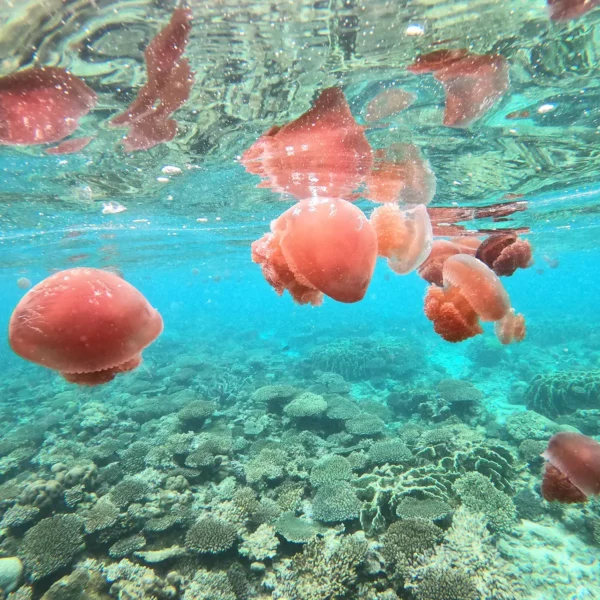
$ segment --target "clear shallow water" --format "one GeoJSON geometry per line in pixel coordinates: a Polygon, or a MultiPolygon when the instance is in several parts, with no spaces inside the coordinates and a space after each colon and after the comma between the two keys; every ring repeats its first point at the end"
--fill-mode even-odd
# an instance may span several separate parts
{"type": "MultiPolygon", "coordinates": [[[[191,599],[290,598],[413,599],[599,598],[600,511],[596,502],[568,507],[545,502],[539,495],[543,464],[536,457],[557,429],[573,427],[598,439],[598,403],[577,411],[578,392],[571,390],[561,414],[531,414],[534,378],[560,372],[577,385],[580,371],[594,385],[600,358],[597,262],[598,258],[598,10],[569,23],[551,23],[544,2],[322,2],[190,4],[194,19],[186,54],[197,77],[189,100],[175,115],[180,129],[175,140],[146,151],[125,154],[119,142],[123,132],[108,127],[107,120],[125,108],[145,81],[143,50],[169,19],[172,4],[86,2],[3,5],[1,37],[3,74],[29,66],[53,65],[70,69],[98,94],[98,105],[83,120],[78,134],[97,136],[88,148],[72,156],[48,157],[36,146],[1,148],[0,169],[0,325],[5,327],[23,292],[15,283],[22,276],[37,284],[55,270],[77,267],[116,268],[162,313],[166,331],[144,353],[143,367],[95,389],[70,386],[54,373],[20,359],[2,342],[0,505],[4,511],[0,549],[4,557],[21,556],[26,569],[11,600],[55,597],[59,579],[78,598],[172,598],[191,599]],[[366,105],[383,89],[395,86],[418,94],[413,106],[366,132],[373,149],[407,141],[420,147],[438,178],[433,207],[484,207],[518,201],[527,207],[498,222],[489,217],[460,221],[469,231],[518,228],[533,245],[535,265],[504,280],[513,305],[527,316],[528,336],[522,344],[500,347],[487,324],[484,335],[458,345],[441,341],[423,314],[424,282],[414,274],[398,277],[380,260],[363,301],[347,306],[326,298],[322,307],[299,306],[271,290],[250,258],[250,246],[292,202],[265,188],[239,164],[242,153],[271,125],[289,122],[308,109],[318,91],[333,85],[342,88],[357,122],[364,123],[366,105]],[[430,76],[414,76],[404,69],[417,55],[442,47],[466,48],[475,53],[501,53],[510,63],[511,89],[477,122],[462,131],[442,126],[443,90],[430,76]],[[353,403],[363,424],[374,414],[381,418],[380,430],[360,435],[344,419],[294,417],[284,410],[294,394],[265,401],[258,391],[269,385],[287,385],[322,396],[331,410],[341,398],[353,403]],[[349,487],[328,492],[335,512],[348,503],[347,519],[322,513],[323,490],[315,473],[334,456],[348,457],[349,487]],[[421,501],[433,497],[448,506],[421,530],[398,508],[406,497],[421,501]],[[201,550],[207,542],[194,523],[212,517],[220,522],[224,546],[201,550]],[[43,527],[62,532],[61,515],[75,515],[67,529],[76,541],[50,547],[43,527]],[[187,421],[180,412],[197,400],[213,401],[212,417],[187,421]],[[395,551],[409,553],[407,538],[436,538],[416,551],[422,558],[404,566],[395,551]],[[495,493],[476,480],[470,493],[460,493],[455,481],[474,473],[492,477],[495,493]],[[333,592],[322,579],[338,584],[330,566],[353,543],[352,558],[332,570],[346,577],[333,592]],[[296,517],[322,541],[300,540],[285,518],[296,517]],[[114,513],[97,531],[90,523],[102,498],[114,513]],[[440,381],[462,380],[460,398],[448,401],[440,381]],[[122,502],[119,495],[130,481],[143,482],[144,492],[122,502]],[[444,490],[430,495],[413,470],[430,477],[444,490]],[[178,517],[162,531],[152,520],[171,514],[178,517]],[[402,444],[378,459],[376,443],[402,444]],[[128,209],[118,214],[102,214],[111,200],[128,209]],[[346,381],[329,388],[323,383],[331,371],[346,381]],[[135,553],[171,550],[170,558],[135,553]],[[526,109],[531,114],[515,120],[506,116],[526,109]],[[406,35],[410,26],[422,29],[422,35],[406,35]],[[60,475],[75,468],[89,475],[60,475]],[[537,112],[546,103],[555,110],[537,112]]],[[[374,205],[361,198],[357,204],[369,215],[374,205]]],[[[327,478],[341,477],[332,466],[327,478]]]]}

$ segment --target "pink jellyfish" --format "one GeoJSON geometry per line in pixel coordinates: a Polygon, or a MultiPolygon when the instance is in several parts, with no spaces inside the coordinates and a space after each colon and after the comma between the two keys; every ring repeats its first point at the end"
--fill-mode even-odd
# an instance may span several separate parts
{"type": "Polygon", "coordinates": [[[97,99],[96,94],[80,79],[61,68],[51,67],[26,69],[0,78],[0,145],[29,145],[55,143],[72,134],[79,127],[79,119],[84,116],[96,105],[97,99]]]}
{"type": "Polygon", "coordinates": [[[483,332],[478,320],[494,322],[503,319],[510,307],[509,297],[498,277],[484,264],[472,256],[461,254],[448,257],[443,266],[443,288],[433,285],[429,287],[425,300],[425,315],[433,322],[435,331],[446,341],[460,342],[483,332]]]}
{"type": "Polygon", "coordinates": [[[560,432],[550,439],[547,448],[542,455],[547,460],[542,483],[542,495],[548,501],[557,501],[563,503],[584,503],[591,496],[600,496],[600,444],[593,439],[578,433],[570,432],[560,432]]]}
{"type": "Polygon", "coordinates": [[[261,265],[265,280],[281,295],[286,288],[298,304],[321,304],[323,293],[337,301],[348,303],[358,302],[364,297],[375,267],[377,252],[377,238],[373,228],[361,210],[345,200],[330,198],[316,198],[297,203],[271,223],[271,231],[252,244],[252,260],[261,265]]]}
{"type": "Polygon", "coordinates": [[[122,140],[125,151],[146,150],[165,142],[171,141],[177,133],[177,122],[169,117],[188,100],[194,79],[188,60],[182,57],[187,44],[191,27],[191,12],[185,8],[178,8],[173,13],[169,24],[155,36],[146,49],[145,54],[147,73],[147,82],[139,91],[136,99],[125,111],[111,120],[112,126],[125,126],[130,129],[122,140]]]}
{"type": "Polygon", "coordinates": [[[9,324],[9,343],[15,353],[27,360],[57,371],[69,382],[91,386],[109,382],[119,373],[133,370],[142,363],[141,351],[158,337],[163,328],[162,318],[138,290],[113,273],[91,268],[75,268],[55,273],[31,289],[21,300],[13,312],[9,324]]]}
{"type": "Polygon", "coordinates": [[[399,274],[406,274],[418,268],[426,259],[431,249],[433,235],[428,213],[424,205],[417,205],[414,209],[403,210],[396,204],[389,203],[378,207],[373,211],[370,221],[377,235],[378,249],[378,255],[388,259],[388,264],[393,271],[399,274]]]}
{"type": "Polygon", "coordinates": [[[280,127],[274,126],[259,138],[242,156],[241,161],[247,171],[266,179],[258,187],[266,187],[283,194],[289,194],[300,200],[316,197],[337,197],[352,199],[352,194],[372,168],[372,151],[364,133],[364,128],[356,123],[341,89],[333,87],[322,91],[311,109],[294,121],[280,127]]]}
{"type": "Polygon", "coordinates": [[[514,233],[497,233],[490,236],[483,241],[477,250],[477,258],[493,269],[496,274],[500,276],[511,276],[518,268],[525,269],[529,267],[533,264],[532,255],[532,249],[530,243],[526,240],[521,239],[514,233]]]}

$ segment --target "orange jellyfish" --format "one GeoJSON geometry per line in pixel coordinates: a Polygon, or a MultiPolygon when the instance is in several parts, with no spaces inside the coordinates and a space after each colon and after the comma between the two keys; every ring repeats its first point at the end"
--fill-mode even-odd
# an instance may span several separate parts
{"type": "Polygon", "coordinates": [[[548,7],[551,19],[557,21],[565,21],[578,18],[600,5],[600,0],[547,0],[548,7]]]}
{"type": "Polygon", "coordinates": [[[280,296],[287,289],[297,303],[319,305],[322,301],[323,294],[343,303],[358,302],[364,297],[374,271],[377,254],[377,238],[373,228],[361,210],[345,200],[330,198],[316,198],[297,203],[271,223],[271,232],[252,243],[252,260],[261,266],[264,277],[280,296]]]}
{"type": "Polygon", "coordinates": [[[259,175],[265,179],[258,187],[266,187],[283,194],[289,194],[300,200],[315,197],[336,197],[352,199],[352,194],[372,168],[372,151],[364,133],[364,128],[356,123],[341,89],[333,87],[322,91],[311,109],[295,120],[281,127],[274,126],[264,134],[242,155],[241,162],[249,173],[259,175]]]}
{"type": "Polygon", "coordinates": [[[375,151],[375,158],[372,170],[366,179],[368,199],[374,202],[398,202],[406,204],[429,204],[435,195],[436,187],[436,178],[428,160],[424,159],[418,147],[412,144],[402,144],[398,143],[388,148],[375,151]]]}
{"type": "Polygon", "coordinates": [[[550,438],[547,449],[541,454],[547,460],[542,483],[542,495],[548,501],[557,501],[563,503],[584,503],[591,496],[600,496],[600,444],[592,438],[573,432],[561,432],[550,438]]]}
{"type": "Polygon", "coordinates": [[[445,261],[450,257],[461,253],[461,249],[451,241],[445,240],[434,240],[432,246],[431,251],[428,257],[418,269],[418,275],[426,281],[439,287],[443,286],[443,277],[442,272],[445,261]]]}
{"type": "Polygon", "coordinates": [[[447,126],[461,128],[467,127],[486,113],[509,88],[509,64],[502,55],[486,55],[468,54],[456,59],[462,51],[447,51],[447,54],[439,54],[445,51],[436,51],[434,59],[428,58],[428,54],[419,58],[407,68],[414,73],[433,72],[434,77],[444,86],[446,100],[443,124],[447,126]]]}
{"type": "Polygon", "coordinates": [[[458,254],[448,258],[443,265],[443,288],[433,285],[429,287],[425,299],[425,315],[433,322],[435,331],[445,340],[451,342],[460,342],[483,332],[479,321],[498,321],[505,316],[510,307],[509,297],[498,277],[485,264],[470,255],[458,254]]]}
{"type": "Polygon", "coordinates": [[[394,89],[387,89],[381,92],[370,101],[366,108],[365,115],[365,121],[368,123],[374,123],[385,118],[396,115],[412,105],[417,97],[415,93],[396,88],[394,89]]]}
{"type": "Polygon", "coordinates": [[[80,79],[61,68],[51,67],[26,69],[0,78],[0,145],[30,145],[56,143],[73,133],[79,126],[79,119],[84,116],[96,105],[97,99],[96,94],[80,79]]]}
{"type": "Polygon", "coordinates": [[[433,236],[430,219],[426,209],[423,205],[419,205],[412,209],[403,210],[396,204],[385,204],[376,208],[371,215],[370,221],[377,235],[378,255],[388,259],[388,264],[393,271],[399,274],[407,274],[419,267],[426,259],[431,249],[433,236]]]}
{"type": "Polygon", "coordinates": [[[532,257],[532,249],[530,244],[527,240],[523,240],[513,233],[497,233],[490,236],[483,241],[477,250],[476,257],[490,267],[498,276],[511,276],[518,268],[525,269],[529,267],[533,264],[532,257]]]}
{"type": "Polygon", "coordinates": [[[121,114],[113,118],[110,123],[114,126],[125,126],[130,129],[123,139],[123,146],[126,151],[146,150],[165,142],[171,141],[177,133],[177,122],[169,117],[186,102],[189,97],[194,79],[188,60],[181,58],[186,48],[191,28],[191,12],[184,8],[178,8],[173,12],[170,22],[150,43],[145,52],[147,75],[147,83],[142,87],[133,103],[121,114]]]}
{"type": "Polygon", "coordinates": [[[526,333],[526,326],[524,316],[521,314],[516,314],[513,308],[511,308],[504,317],[495,323],[495,331],[497,339],[505,346],[514,342],[521,342],[525,339],[526,333]]]}
{"type": "Polygon", "coordinates": [[[57,371],[69,382],[90,386],[98,385],[110,381],[119,373],[133,370],[142,363],[141,351],[158,337],[163,328],[162,318],[138,290],[113,273],[91,268],[74,268],[53,274],[27,292],[14,310],[9,323],[9,342],[13,351],[24,359],[57,371]]]}

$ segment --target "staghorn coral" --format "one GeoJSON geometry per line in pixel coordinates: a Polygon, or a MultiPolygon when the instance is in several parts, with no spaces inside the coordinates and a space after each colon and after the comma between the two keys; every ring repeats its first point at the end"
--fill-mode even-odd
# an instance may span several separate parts
{"type": "Polygon", "coordinates": [[[335,481],[348,481],[352,479],[352,467],[346,458],[338,455],[326,455],[316,462],[310,472],[310,482],[312,486],[317,488],[325,484],[335,481]]]}
{"type": "Polygon", "coordinates": [[[186,535],[185,541],[187,547],[196,552],[203,554],[218,554],[226,551],[232,547],[236,541],[237,536],[235,527],[228,522],[208,516],[199,520],[191,526],[186,535]]]}
{"type": "Polygon", "coordinates": [[[340,522],[353,519],[358,518],[362,504],[356,495],[352,487],[345,481],[336,481],[324,484],[319,487],[312,504],[314,518],[320,521],[327,522],[340,522]]]}
{"type": "Polygon", "coordinates": [[[531,382],[525,394],[526,405],[528,409],[552,419],[562,415],[569,415],[580,409],[600,409],[600,370],[594,371],[576,371],[536,375],[531,382]]]}
{"type": "Polygon", "coordinates": [[[322,600],[329,598],[351,597],[358,578],[357,570],[366,559],[368,544],[359,534],[352,536],[343,536],[337,544],[329,545],[322,539],[316,539],[304,545],[303,552],[295,555],[291,560],[284,561],[276,567],[276,586],[271,597],[275,600],[322,600]]]}
{"type": "Polygon", "coordinates": [[[505,493],[495,488],[490,479],[477,472],[472,472],[464,475],[455,482],[453,487],[461,499],[463,505],[472,512],[481,512],[487,517],[490,527],[495,531],[502,531],[509,530],[515,525],[516,517],[516,511],[512,499],[505,493]]]}
{"type": "Polygon", "coordinates": [[[82,523],[81,519],[73,515],[55,515],[55,516],[43,519],[25,533],[23,540],[19,549],[19,553],[32,580],[36,581],[69,565],[84,547],[84,539],[81,533],[82,523]]]}

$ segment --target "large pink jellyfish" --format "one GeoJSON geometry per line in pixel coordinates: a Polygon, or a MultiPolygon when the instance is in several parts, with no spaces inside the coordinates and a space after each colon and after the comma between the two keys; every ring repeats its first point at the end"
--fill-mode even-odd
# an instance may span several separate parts
{"type": "Polygon", "coordinates": [[[130,128],[123,140],[125,151],[146,150],[165,142],[171,141],[177,133],[177,122],[169,117],[188,100],[194,79],[187,59],[182,58],[187,44],[191,27],[191,12],[183,7],[173,12],[170,22],[150,43],[145,52],[148,81],[139,92],[134,102],[122,113],[111,120],[112,126],[126,126],[130,128]]]}
{"type": "Polygon", "coordinates": [[[389,203],[378,207],[372,213],[370,221],[377,235],[378,255],[387,258],[389,267],[398,274],[406,274],[416,269],[425,261],[431,250],[433,235],[428,213],[423,204],[411,209],[403,210],[396,204],[389,203]]]}
{"type": "Polygon", "coordinates": [[[436,51],[430,59],[427,55],[420,57],[408,68],[411,72],[418,73],[432,72],[434,76],[444,87],[446,98],[443,124],[452,127],[467,127],[486,113],[509,88],[509,65],[505,58],[500,55],[492,55],[462,54],[462,50],[455,51],[436,51]]]}
{"type": "Polygon", "coordinates": [[[547,448],[542,455],[547,460],[542,485],[542,496],[549,501],[557,501],[563,503],[579,503],[586,502],[589,497],[600,495],[600,444],[592,438],[573,432],[560,432],[550,439],[547,448]]]}
{"type": "Polygon", "coordinates": [[[366,178],[367,194],[368,199],[374,202],[400,202],[404,204],[429,204],[435,195],[436,187],[436,178],[428,160],[423,157],[418,147],[412,144],[403,144],[397,143],[388,148],[375,151],[375,158],[372,171],[366,178]]]}
{"type": "Polygon", "coordinates": [[[297,203],[271,223],[271,231],[252,244],[252,260],[261,265],[265,280],[281,295],[286,288],[298,304],[320,304],[324,294],[338,301],[347,303],[358,302],[364,297],[374,270],[377,254],[377,240],[375,232],[364,214],[359,208],[344,200],[329,198],[317,198],[297,203]]]}
{"type": "Polygon", "coordinates": [[[433,285],[429,287],[425,300],[425,315],[433,322],[435,331],[446,341],[460,342],[483,332],[479,321],[497,321],[503,318],[510,308],[509,297],[498,277],[484,264],[472,256],[461,254],[448,257],[443,266],[443,288],[433,285]]]}
{"type": "Polygon", "coordinates": [[[15,353],[27,360],[57,371],[69,382],[92,386],[110,381],[119,373],[133,370],[142,363],[141,351],[158,337],[163,328],[162,318],[138,290],[113,273],[91,268],[74,268],[53,274],[26,293],[13,312],[9,325],[9,343],[15,353]]]}
{"type": "Polygon", "coordinates": [[[94,92],[80,79],[61,68],[53,67],[43,67],[24,70],[0,78],[0,145],[29,145],[55,143],[72,134],[79,126],[78,120],[89,112],[96,104],[97,98],[94,92]]]}
{"type": "Polygon", "coordinates": [[[372,164],[372,151],[364,133],[364,128],[356,123],[341,89],[334,87],[323,90],[311,109],[295,120],[281,127],[273,127],[260,137],[242,156],[241,162],[248,171],[265,179],[259,186],[269,188],[280,193],[290,194],[299,200],[316,197],[340,197],[348,199],[370,171],[372,164]]]}
{"type": "Polygon", "coordinates": [[[529,267],[533,264],[532,257],[532,249],[530,244],[527,240],[523,240],[513,233],[498,233],[489,236],[482,242],[477,251],[476,257],[494,270],[495,273],[500,276],[511,276],[518,268],[525,269],[529,267]]]}

